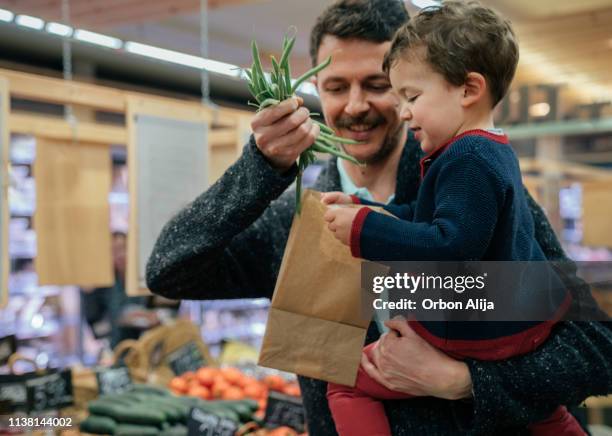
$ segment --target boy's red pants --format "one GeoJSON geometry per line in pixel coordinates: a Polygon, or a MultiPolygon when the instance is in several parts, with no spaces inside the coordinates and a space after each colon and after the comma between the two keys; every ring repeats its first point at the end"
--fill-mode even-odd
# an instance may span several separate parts
{"type": "MultiPolygon", "coordinates": [[[[355,388],[331,383],[328,386],[327,396],[338,434],[342,436],[391,436],[391,431],[382,401],[383,400],[398,400],[411,398],[411,395],[390,390],[381,385],[367,374],[361,366],[359,367],[355,388]]],[[[530,425],[530,433],[535,436],[581,436],[586,434],[575,419],[564,406],[560,406],[550,417],[543,421],[530,425]]],[[[375,343],[364,347],[364,352],[371,360],[371,354],[375,343]]]]}

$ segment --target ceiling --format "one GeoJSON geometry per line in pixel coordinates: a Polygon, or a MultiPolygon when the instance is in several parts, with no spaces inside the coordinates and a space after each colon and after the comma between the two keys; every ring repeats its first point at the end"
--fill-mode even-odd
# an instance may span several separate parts
{"type": "MultiPolygon", "coordinates": [[[[497,9],[512,20],[520,42],[521,59],[515,84],[546,83],[558,83],[563,85],[563,91],[574,100],[582,102],[612,100],[612,0],[482,0],[482,2],[497,9]]],[[[245,66],[250,64],[249,40],[256,39],[264,55],[279,52],[282,37],[292,25],[297,28],[297,39],[292,60],[293,71],[298,75],[310,66],[308,55],[308,34],[317,16],[332,0],[208,0],[208,57],[230,63],[245,66]]],[[[72,25],[131,40],[189,53],[200,54],[200,0],[68,0],[72,25]]],[[[46,20],[61,20],[62,0],[0,0],[0,7],[41,17],[46,20]]],[[[419,10],[406,2],[411,14],[419,10]]]]}

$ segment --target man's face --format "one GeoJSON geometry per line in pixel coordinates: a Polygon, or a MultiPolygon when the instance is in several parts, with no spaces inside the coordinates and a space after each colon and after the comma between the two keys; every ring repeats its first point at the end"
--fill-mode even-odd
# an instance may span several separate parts
{"type": "Polygon", "coordinates": [[[316,82],[326,123],[341,136],[364,142],[362,144],[344,146],[347,152],[359,160],[370,164],[382,161],[399,145],[402,139],[402,123],[399,117],[398,99],[392,91],[389,80],[382,70],[383,57],[390,46],[390,42],[375,43],[357,39],[341,39],[327,34],[322,40],[318,53],[318,64],[332,55],[332,63],[317,75],[316,82]]]}

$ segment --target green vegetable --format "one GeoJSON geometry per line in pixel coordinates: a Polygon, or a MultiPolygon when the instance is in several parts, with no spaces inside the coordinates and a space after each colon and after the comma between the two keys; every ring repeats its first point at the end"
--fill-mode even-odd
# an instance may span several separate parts
{"type": "MultiPolygon", "coordinates": [[[[300,76],[292,85],[289,58],[296,39],[294,36],[289,38],[285,37],[283,43],[283,50],[280,61],[273,57],[271,59],[273,70],[269,76],[269,81],[263,70],[258,48],[256,42],[252,41],[251,46],[253,61],[251,68],[246,70],[246,74],[249,80],[248,85],[249,90],[257,103],[247,103],[259,110],[279,104],[283,100],[293,97],[296,91],[302,83],[328,66],[331,62],[331,57],[300,76]]],[[[299,215],[301,208],[302,175],[306,167],[317,160],[314,152],[328,153],[356,164],[361,165],[356,159],[342,151],[336,144],[358,144],[360,142],[336,136],[334,131],[323,123],[313,120],[320,128],[320,133],[314,144],[302,153],[297,160],[298,172],[296,182],[296,210],[299,215]]]]}
{"type": "Polygon", "coordinates": [[[157,436],[161,433],[158,428],[150,426],[137,425],[129,424],[119,424],[114,433],[115,436],[157,436]]]}
{"type": "Polygon", "coordinates": [[[96,434],[113,434],[117,426],[116,422],[111,418],[105,416],[89,415],[85,420],[80,423],[80,428],[81,432],[96,434]]]}

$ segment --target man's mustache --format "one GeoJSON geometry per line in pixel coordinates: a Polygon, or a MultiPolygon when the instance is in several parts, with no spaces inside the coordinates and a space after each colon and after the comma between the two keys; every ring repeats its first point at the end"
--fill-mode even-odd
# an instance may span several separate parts
{"type": "Polygon", "coordinates": [[[375,113],[369,113],[355,117],[349,116],[344,115],[337,118],[334,124],[336,128],[349,128],[354,125],[366,124],[367,125],[377,126],[384,123],[386,120],[382,115],[375,113]]]}

